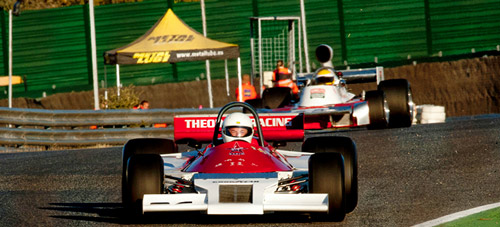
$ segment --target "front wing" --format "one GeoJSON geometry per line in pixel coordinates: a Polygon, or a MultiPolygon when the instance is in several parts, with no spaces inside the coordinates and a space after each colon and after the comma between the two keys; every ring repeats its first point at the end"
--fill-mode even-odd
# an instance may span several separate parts
{"type": "Polygon", "coordinates": [[[328,212],[328,195],[323,193],[305,194],[275,193],[280,173],[226,174],[200,174],[194,174],[194,184],[198,193],[160,194],[145,194],[143,200],[143,212],[186,211],[200,211],[208,214],[221,215],[262,214],[267,212],[282,211],[305,212],[328,212]]]}

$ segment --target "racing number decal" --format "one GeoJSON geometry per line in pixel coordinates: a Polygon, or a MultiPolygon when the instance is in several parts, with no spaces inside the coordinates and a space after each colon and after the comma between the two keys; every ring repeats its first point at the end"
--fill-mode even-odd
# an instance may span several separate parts
{"type": "Polygon", "coordinates": [[[159,52],[141,53],[134,53],[133,58],[138,60],[137,61],[136,64],[140,64],[159,63],[167,63],[170,57],[170,53],[167,51],[163,52],[159,52]]]}

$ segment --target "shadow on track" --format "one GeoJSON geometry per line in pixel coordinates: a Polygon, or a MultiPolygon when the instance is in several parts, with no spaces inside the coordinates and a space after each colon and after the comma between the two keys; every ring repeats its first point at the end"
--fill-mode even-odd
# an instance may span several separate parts
{"type": "Polygon", "coordinates": [[[309,215],[298,213],[290,213],[286,212],[262,215],[207,215],[196,212],[172,212],[148,213],[142,216],[133,216],[126,212],[121,203],[50,203],[48,207],[42,207],[39,209],[58,211],[63,212],[63,214],[50,216],[51,218],[96,222],[100,223],[129,224],[231,224],[274,223],[279,224],[288,223],[311,223],[309,215]]]}

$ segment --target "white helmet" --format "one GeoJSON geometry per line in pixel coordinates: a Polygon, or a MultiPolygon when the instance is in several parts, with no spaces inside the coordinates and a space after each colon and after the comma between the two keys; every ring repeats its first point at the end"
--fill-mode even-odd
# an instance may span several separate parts
{"type": "Polygon", "coordinates": [[[236,112],[228,115],[225,119],[222,125],[222,137],[224,142],[230,142],[236,140],[243,140],[247,142],[251,143],[252,138],[253,134],[253,125],[251,119],[246,115],[242,113],[236,112]]]}

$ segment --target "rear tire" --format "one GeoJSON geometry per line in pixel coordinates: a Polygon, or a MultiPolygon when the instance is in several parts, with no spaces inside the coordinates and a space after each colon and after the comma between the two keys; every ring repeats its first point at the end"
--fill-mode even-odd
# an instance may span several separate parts
{"type": "Polygon", "coordinates": [[[127,193],[124,198],[127,209],[135,214],[142,214],[142,201],[145,194],[160,194],[162,190],[164,178],[163,160],[160,155],[154,154],[142,154],[138,155],[132,155],[128,160],[127,165],[126,182],[127,193]]]}
{"type": "Polygon", "coordinates": [[[345,195],[346,205],[345,209],[346,213],[350,213],[357,207],[358,199],[358,179],[357,156],[357,151],[356,146],[353,140],[347,137],[342,137],[315,137],[309,138],[302,144],[302,152],[323,153],[339,153],[343,156],[344,162],[344,179],[345,195]]]}
{"type": "Polygon", "coordinates": [[[369,109],[369,114],[370,124],[366,127],[369,129],[383,129],[388,127],[388,122],[390,121],[390,117],[388,104],[386,100],[384,92],[376,90],[374,91],[368,91],[365,95],[365,99],[368,103],[369,109]]]}
{"type": "Polygon", "coordinates": [[[290,104],[292,99],[291,90],[290,88],[286,87],[275,87],[271,88],[265,89],[262,95],[262,106],[263,108],[272,109],[281,108],[286,106],[290,104]]]}
{"type": "Polygon", "coordinates": [[[342,221],[345,217],[345,206],[344,183],[344,165],[342,155],[338,153],[316,153],[311,156],[309,160],[309,189],[311,193],[328,193],[328,210],[327,214],[314,214],[316,219],[324,219],[327,221],[342,221]]]}
{"type": "Polygon", "coordinates": [[[130,140],[124,145],[122,152],[122,201],[125,207],[130,206],[130,193],[127,186],[127,164],[131,156],[135,155],[150,154],[154,154],[158,155],[162,154],[177,153],[177,147],[176,143],[172,140],[168,139],[154,138],[139,138],[130,140]]]}
{"type": "Polygon", "coordinates": [[[388,104],[390,110],[389,127],[393,128],[404,127],[410,127],[412,123],[413,117],[413,104],[411,88],[409,82],[405,79],[393,79],[389,80],[381,81],[377,89],[385,93],[388,104]]]}

